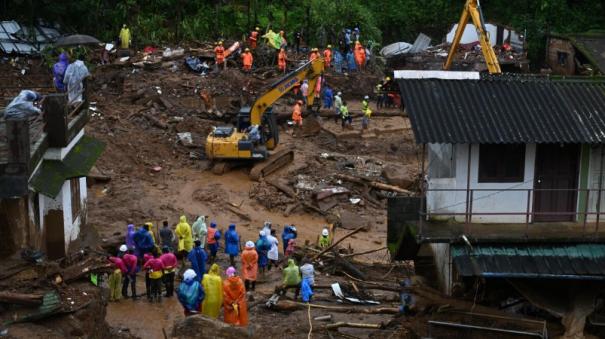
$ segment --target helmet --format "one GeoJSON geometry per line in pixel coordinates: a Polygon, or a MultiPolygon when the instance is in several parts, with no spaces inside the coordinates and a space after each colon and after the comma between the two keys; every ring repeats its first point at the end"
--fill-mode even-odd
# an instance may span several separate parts
{"type": "Polygon", "coordinates": [[[223,43],[222,39],[221,41],[218,42],[219,45],[222,45],[223,43]]]}
{"type": "Polygon", "coordinates": [[[302,105],[303,103],[303,101],[301,100],[299,100],[295,103],[302,105]]]}
{"type": "Polygon", "coordinates": [[[339,96],[343,95],[341,94],[343,93],[339,91],[337,94],[339,96]]]}
{"type": "Polygon", "coordinates": [[[360,44],[360,42],[361,41],[357,40],[356,39],[355,44],[360,44]]]}
{"type": "Polygon", "coordinates": [[[367,95],[365,95],[364,98],[365,100],[369,100],[369,96],[367,95]]]}
{"type": "Polygon", "coordinates": [[[385,79],[386,81],[390,81],[391,79],[391,78],[387,76],[385,79]]]}
{"type": "Polygon", "coordinates": [[[119,251],[122,252],[127,252],[128,249],[126,245],[124,244],[123,244],[119,247],[119,251]]]}
{"type": "Polygon", "coordinates": [[[253,248],[255,247],[254,242],[250,241],[248,241],[245,243],[245,247],[248,248],[253,248]]]}
{"type": "Polygon", "coordinates": [[[322,235],[324,236],[328,236],[329,234],[328,228],[327,230],[325,227],[322,231],[322,235]]]}
{"type": "Polygon", "coordinates": [[[281,34],[284,34],[284,31],[282,30],[281,29],[279,33],[281,34]]]}
{"type": "Polygon", "coordinates": [[[249,52],[251,50],[249,48],[245,48],[245,52],[249,52]]]}
{"type": "Polygon", "coordinates": [[[382,84],[377,84],[376,88],[377,87],[378,88],[382,88],[382,84]]]}
{"type": "Polygon", "coordinates": [[[258,27],[256,27],[255,30],[258,31],[261,29],[258,27]]]}
{"type": "Polygon", "coordinates": [[[332,47],[329,43],[327,46],[328,49],[332,48],[332,47]]]}

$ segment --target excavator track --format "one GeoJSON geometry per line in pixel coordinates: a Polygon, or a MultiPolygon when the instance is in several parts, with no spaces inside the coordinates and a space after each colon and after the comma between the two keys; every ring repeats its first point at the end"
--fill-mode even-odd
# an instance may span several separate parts
{"type": "Polygon", "coordinates": [[[294,154],[293,150],[287,149],[278,152],[269,156],[267,160],[256,164],[251,170],[249,176],[252,180],[257,181],[264,177],[265,177],[290,163],[294,160],[294,154]]]}

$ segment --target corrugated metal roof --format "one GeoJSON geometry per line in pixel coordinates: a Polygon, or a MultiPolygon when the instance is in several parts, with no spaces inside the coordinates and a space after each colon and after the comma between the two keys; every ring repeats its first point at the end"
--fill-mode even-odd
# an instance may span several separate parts
{"type": "Polygon", "coordinates": [[[605,82],[572,80],[558,81],[537,77],[490,76],[477,80],[403,79],[398,81],[405,108],[409,116],[417,143],[496,143],[579,143],[600,144],[605,142],[605,82]]]}
{"type": "Polygon", "coordinates": [[[33,54],[37,54],[52,42],[62,35],[57,29],[51,27],[37,26],[30,28],[26,26],[22,26],[15,21],[0,21],[0,50],[6,53],[33,54]]]}
{"type": "Polygon", "coordinates": [[[465,245],[452,245],[451,252],[453,261],[459,273],[463,276],[538,278],[578,279],[605,280],[605,244],[563,244],[559,245],[541,244],[504,245],[500,244],[487,245],[481,244],[471,248],[465,245]]]}

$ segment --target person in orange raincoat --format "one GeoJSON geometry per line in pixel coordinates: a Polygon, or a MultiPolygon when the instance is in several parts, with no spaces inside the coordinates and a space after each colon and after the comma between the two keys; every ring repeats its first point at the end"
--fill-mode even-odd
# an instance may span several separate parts
{"type": "Polygon", "coordinates": [[[218,69],[221,67],[226,68],[226,64],[224,54],[225,54],[225,50],[223,46],[223,42],[219,41],[216,46],[214,50],[215,56],[215,61],[218,69]]]}
{"type": "Polygon", "coordinates": [[[312,48],[311,52],[309,56],[309,61],[312,61],[318,58],[319,56],[318,48],[312,48]]]}
{"type": "Polygon", "coordinates": [[[331,45],[327,45],[327,47],[323,52],[325,68],[330,68],[330,65],[332,56],[331,45]]]}
{"type": "Polygon", "coordinates": [[[240,277],[236,276],[236,271],[234,267],[229,267],[226,271],[227,278],[223,283],[223,294],[224,322],[232,325],[247,326],[248,324],[248,313],[246,299],[246,291],[243,283],[240,277]]]}
{"type": "Polygon", "coordinates": [[[243,54],[242,53],[243,70],[246,72],[250,72],[252,67],[253,62],[253,58],[252,53],[251,53],[249,48],[246,48],[243,54]]]}
{"type": "Polygon", "coordinates": [[[255,49],[257,46],[257,42],[260,30],[259,27],[256,27],[250,34],[249,39],[248,37],[250,48],[255,49]]]}
{"type": "Polygon", "coordinates": [[[244,280],[245,286],[246,291],[254,291],[257,278],[258,268],[258,255],[255,246],[254,242],[250,241],[246,241],[245,248],[241,255],[242,269],[242,276],[244,280]]]}
{"type": "Polygon", "coordinates": [[[296,126],[302,127],[302,106],[303,102],[302,100],[298,100],[294,106],[293,108],[292,119],[296,126]]]}
{"type": "Polygon", "coordinates": [[[366,56],[365,48],[363,47],[359,41],[355,41],[354,55],[355,61],[359,70],[363,70],[365,68],[366,56]]]}
{"type": "Polygon", "coordinates": [[[279,53],[278,56],[278,68],[281,72],[285,73],[286,71],[286,66],[287,56],[286,52],[284,48],[281,48],[279,53]]]}

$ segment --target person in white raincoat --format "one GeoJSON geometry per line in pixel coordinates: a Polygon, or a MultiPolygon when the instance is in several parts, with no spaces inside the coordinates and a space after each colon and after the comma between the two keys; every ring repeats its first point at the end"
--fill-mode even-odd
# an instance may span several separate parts
{"type": "Polygon", "coordinates": [[[208,232],[207,227],[205,220],[206,216],[199,216],[192,226],[193,240],[200,240],[201,244],[201,248],[205,248],[207,235],[208,232]]]}
{"type": "Polygon", "coordinates": [[[271,245],[271,247],[267,254],[268,260],[269,258],[268,270],[270,270],[273,265],[277,267],[278,266],[279,252],[279,246],[278,248],[279,243],[277,237],[274,235],[276,235],[276,231],[275,230],[271,230],[270,234],[266,236],[268,241],[271,245]]]}
{"type": "Polygon", "coordinates": [[[85,64],[81,60],[77,60],[69,65],[66,69],[63,82],[67,85],[68,101],[68,105],[74,105],[82,101],[83,101],[82,95],[84,90],[83,83],[84,78],[88,77],[90,74],[85,64]]]}

